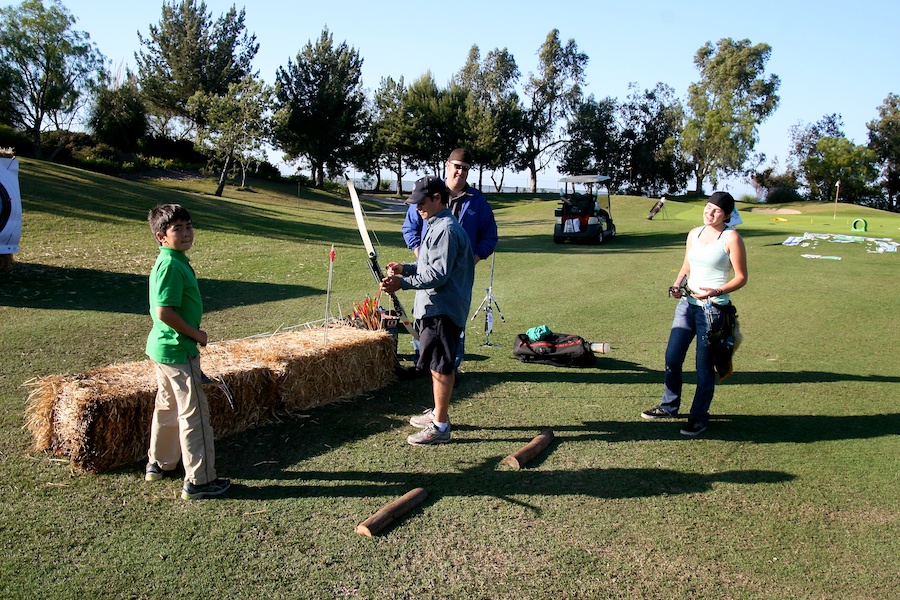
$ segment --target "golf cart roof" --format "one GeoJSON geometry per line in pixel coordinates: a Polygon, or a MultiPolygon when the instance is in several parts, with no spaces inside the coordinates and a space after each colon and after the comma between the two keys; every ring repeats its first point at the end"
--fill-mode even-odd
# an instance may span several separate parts
{"type": "Polygon", "coordinates": [[[610,180],[610,176],[604,176],[595,174],[591,175],[581,175],[565,176],[559,179],[559,182],[564,183],[603,183],[610,180]]]}

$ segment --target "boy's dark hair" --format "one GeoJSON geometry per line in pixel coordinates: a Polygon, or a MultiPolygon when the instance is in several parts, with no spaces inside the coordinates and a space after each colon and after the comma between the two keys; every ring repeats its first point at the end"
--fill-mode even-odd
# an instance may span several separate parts
{"type": "Polygon", "coordinates": [[[168,228],[173,222],[180,221],[192,221],[190,214],[185,208],[178,204],[164,204],[157,206],[150,210],[148,216],[148,220],[151,230],[155,235],[160,234],[165,235],[168,228]]]}

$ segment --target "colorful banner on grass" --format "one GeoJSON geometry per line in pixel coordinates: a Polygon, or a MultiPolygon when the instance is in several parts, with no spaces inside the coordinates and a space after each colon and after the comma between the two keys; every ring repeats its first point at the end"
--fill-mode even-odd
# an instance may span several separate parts
{"type": "Polygon", "coordinates": [[[21,200],[18,179],[18,162],[16,158],[0,158],[0,255],[9,255],[17,253],[21,233],[22,217],[21,200]]]}

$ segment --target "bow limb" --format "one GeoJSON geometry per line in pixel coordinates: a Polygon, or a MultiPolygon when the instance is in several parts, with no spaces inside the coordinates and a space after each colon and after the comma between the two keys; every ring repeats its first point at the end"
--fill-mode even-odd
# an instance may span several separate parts
{"type": "MultiPolygon", "coordinates": [[[[378,260],[378,255],[367,229],[361,203],[354,185],[350,178],[345,176],[359,232],[368,255],[370,269],[379,286],[384,278],[384,274],[378,260]]],[[[417,341],[418,335],[405,310],[394,292],[389,294],[393,304],[393,308],[404,327],[417,341]]]]}

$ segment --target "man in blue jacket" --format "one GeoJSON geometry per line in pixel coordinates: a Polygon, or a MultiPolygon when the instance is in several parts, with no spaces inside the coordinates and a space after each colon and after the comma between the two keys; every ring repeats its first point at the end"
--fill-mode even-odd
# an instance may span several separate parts
{"type": "MultiPolygon", "coordinates": [[[[498,239],[497,225],[492,209],[482,193],[467,184],[467,177],[473,163],[471,154],[463,148],[457,148],[451,152],[445,164],[446,172],[445,183],[450,193],[449,208],[469,237],[473,252],[475,264],[489,257],[494,252],[498,239]]],[[[402,229],[406,245],[418,258],[418,252],[427,227],[427,222],[423,220],[414,206],[409,207],[402,229]]],[[[464,356],[465,327],[463,328],[458,346],[455,365],[457,372],[464,356]]]]}

